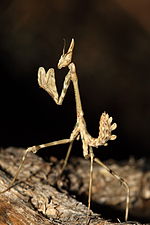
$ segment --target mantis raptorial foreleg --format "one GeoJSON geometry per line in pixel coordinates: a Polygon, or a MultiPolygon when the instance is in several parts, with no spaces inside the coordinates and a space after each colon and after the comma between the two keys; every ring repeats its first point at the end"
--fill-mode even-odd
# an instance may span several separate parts
{"type": "Polygon", "coordinates": [[[57,90],[55,78],[55,73],[53,67],[46,72],[44,68],[40,66],[38,73],[38,82],[41,87],[49,94],[58,105],[62,104],[68,88],[72,80],[74,90],[76,106],[76,113],[77,119],[75,127],[71,133],[70,138],[57,141],[51,142],[45,144],[29,147],[25,152],[23,156],[19,167],[17,171],[15,176],[9,185],[8,188],[0,193],[3,193],[10,189],[16,180],[21,169],[28,152],[36,153],[39,149],[56,145],[70,143],[69,146],[62,170],[64,170],[68,160],[71,151],[72,145],[74,140],[81,138],[83,150],[83,155],[86,159],[90,159],[90,178],[89,187],[88,206],[88,210],[90,210],[92,187],[93,163],[94,162],[106,169],[113,176],[122,183],[126,191],[126,201],[125,220],[129,219],[128,218],[129,204],[129,187],[126,181],[122,178],[116,173],[109,168],[97,158],[95,158],[92,147],[97,147],[102,145],[106,146],[108,141],[116,139],[116,135],[111,134],[117,127],[116,123],[112,123],[112,118],[105,112],[101,115],[99,123],[99,133],[97,138],[93,138],[87,131],[86,124],[82,107],[80,95],[78,83],[78,78],[75,65],[72,61],[72,57],[74,45],[74,39],[72,39],[70,46],[66,54],[63,50],[63,52],[58,63],[58,69],[69,66],[68,67],[69,70],[65,78],[62,91],[59,98],[57,90]]]}
{"type": "Polygon", "coordinates": [[[53,68],[49,69],[46,74],[46,72],[45,69],[42,67],[40,67],[38,71],[38,82],[40,86],[41,87],[48,92],[51,97],[52,97],[56,104],[61,105],[63,101],[66,94],[68,88],[70,84],[71,79],[70,70],[68,73],[65,78],[62,91],[60,97],[58,95],[57,89],[55,81],[55,73],[53,68]]]}

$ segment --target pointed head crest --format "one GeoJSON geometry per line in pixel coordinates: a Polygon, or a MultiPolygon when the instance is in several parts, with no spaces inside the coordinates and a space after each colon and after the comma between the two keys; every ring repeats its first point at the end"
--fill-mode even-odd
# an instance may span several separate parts
{"type": "Polygon", "coordinates": [[[58,64],[58,69],[62,69],[60,68],[68,66],[71,62],[72,60],[72,56],[74,47],[74,40],[73,37],[68,50],[66,54],[65,51],[65,40],[64,42],[63,53],[60,58],[58,64]]]}

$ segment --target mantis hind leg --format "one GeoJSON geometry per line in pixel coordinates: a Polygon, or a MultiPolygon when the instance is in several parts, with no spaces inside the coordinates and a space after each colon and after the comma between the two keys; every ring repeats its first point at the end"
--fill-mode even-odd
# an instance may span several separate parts
{"type": "Polygon", "coordinates": [[[120,182],[124,187],[126,191],[126,200],[125,215],[125,221],[129,220],[128,219],[129,207],[130,194],[130,190],[128,185],[126,181],[120,176],[115,172],[112,170],[101,161],[97,158],[94,158],[94,161],[98,164],[104,168],[115,178],[119,181],[120,181],[120,182]]]}

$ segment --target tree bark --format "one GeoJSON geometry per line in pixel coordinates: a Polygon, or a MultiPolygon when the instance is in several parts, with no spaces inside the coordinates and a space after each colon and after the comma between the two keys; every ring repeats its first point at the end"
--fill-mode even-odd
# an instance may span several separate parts
{"type": "MultiPolygon", "coordinates": [[[[60,177],[60,172],[62,165],[62,161],[59,162],[55,157],[50,157],[50,162],[46,162],[41,158],[35,154],[29,153],[25,161],[24,165],[14,186],[8,191],[3,194],[0,194],[0,225],[12,224],[15,225],[36,225],[41,224],[45,225],[49,224],[50,225],[54,224],[73,225],[87,224],[87,219],[90,225],[125,224],[131,224],[130,222],[118,223],[117,222],[117,218],[123,218],[125,197],[125,192],[122,186],[109,174],[102,168],[97,165],[94,166],[92,193],[92,203],[91,208],[97,213],[93,213],[91,209],[89,218],[87,216],[88,212],[87,208],[83,203],[87,203],[88,188],[89,180],[89,161],[81,158],[72,158],[68,164],[64,173],[60,177]],[[99,214],[101,212],[104,218],[111,219],[116,222],[108,222],[108,220],[102,218],[99,214]]],[[[126,179],[130,187],[130,217],[135,218],[144,219],[148,221],[150,213],[150,191],[149,184],[150,174],[149,169],[150,165],[145,159],[137,160],[131,159],[127,162],[120,162],[119,164],[111,160],[107,161],[106,163],[112,169],[126,179]]],[[[20,162],[24,149],[20,149],[11,147],[0,151],[0,191],[6,189],[10,181],[14,176],[20,162]]],[[[132,224],[140,224],[141,223],[132,222],[132,224]]]]}

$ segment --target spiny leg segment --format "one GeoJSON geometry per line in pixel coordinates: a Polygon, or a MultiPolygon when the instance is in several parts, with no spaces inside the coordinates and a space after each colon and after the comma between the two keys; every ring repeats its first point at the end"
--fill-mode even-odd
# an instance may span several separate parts
{"type": "Polygon", "coordinates": [[[69,146],[62,170],[63,171],[67,163],[71,150],[74,140],[78,140],[81,137],[83,149],[83,155],[86,159],[90,159],[90,179],[89,186],[88,207],[89,211],[90,208],[92,188],[93,166],[93,161],[104,168],[112,175],[118,180],[122,183],[126,191],[126,203],[125,220],[127,221],[128,217],[129,205],[129,187],[126,181],[113,171],[109,168],[97,158],[95,158],[92,147],[97,147],[102,145],[106,146],[108,141],[116,139],[116,135],[112,135],[112,131],[116,129],[117,126],[116,123],[112,123],[112,118],[105,112],[101,115],[99,123],[99,134],[97,138],[93,138],[87,131],[86,124],[82,107],[80,95],[78,83],[78,79],[75,65],[72,61],[72,57],[74,46],[74,39],[72,39],[70,46],[66,54],[63,50],[63,52],[58,63],[58,69],[68,66],[69,71],[65,78],[62,91],[59,98],[57,90],[55,79],[55,73],[53,68],[51,68],[46,72],[44,68],[40,67],[38,71],[38,80],[39,86],[43,88],[53,99],[58,105],[62,104],[68,88],[72,80],[74,90],[76,106],[76,111],[77,121],[75,127],[71,133],[70,138],[56,141],[27,148],[23,156],[19,167],[13,179],[10,183],[7,188],[0,193],[3,193],[9,190],[13,185],[19,174],[28,153],[29,152],[36,153],[40,149],[51,146],[70,143],[69,146]]]}

